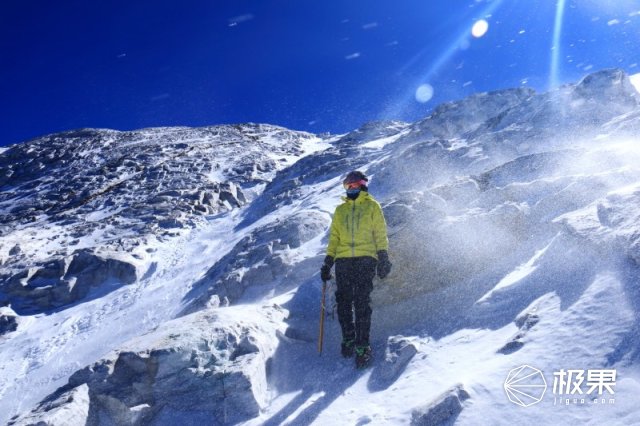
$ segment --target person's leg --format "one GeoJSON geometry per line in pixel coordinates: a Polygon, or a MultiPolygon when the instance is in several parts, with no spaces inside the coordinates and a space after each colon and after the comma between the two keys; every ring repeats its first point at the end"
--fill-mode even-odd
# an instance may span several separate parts
{"type": "Polygon", "coordinates": [[[338,317],[342,332],[343,342],[343,356],[350,356],[347,349],[352,348],[355,340],[355,329],[353,317],[354,288],[353,271],[352,265],[353,261],[350,259],[337,259],[335,263],[336,285],[336,300],[338,317]]]}
{"type": "Polygon", "coordinates": [[[354,276],[355,280],[354,296],[355,318],[355,326],[356,346],[368,346],[371,322],[372,309],[370,305],[371,301],[370,295],[373,289],[373,279],[375,275],[376,260],[368,257],[359,258],[354,276]]]}

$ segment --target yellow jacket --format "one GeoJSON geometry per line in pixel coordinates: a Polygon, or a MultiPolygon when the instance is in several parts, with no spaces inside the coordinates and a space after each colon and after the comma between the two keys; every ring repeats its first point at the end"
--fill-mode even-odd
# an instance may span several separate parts
{"type": "Polygon", "coordinates": [[[337,207],[333,216],[327,250],[327,254],[335,259],[352,257],[369,256],[377,259],[377,250],[388,250],[388,240],[385,220],[379,203],[366,191],[361,191],[360,195],[354,200],[343,197],[344,202],[337,207]]]}

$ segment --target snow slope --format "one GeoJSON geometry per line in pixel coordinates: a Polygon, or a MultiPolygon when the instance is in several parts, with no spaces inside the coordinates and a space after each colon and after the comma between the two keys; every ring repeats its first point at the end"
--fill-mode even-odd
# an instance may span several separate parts
{"type": "MultiPolygon", "coordinates": [[[[0,421],[21,424],[65,417],[73,424],[415,424],[640,424],[636,401],[640,385],[640,225],[637,208],[640,197],[640,96],[621,70],[604,70],[550,93],[515,90],[482,94],[442,106],[418,123],[373,122],[348,134],[321,139],[267,126],[236,129],[240,135],[221,125],[208,153],[220,152],[220,162],[241,160],[241,173],[213,173],[208,166],[190,181],[187,173],[162,175],[172,190],[192,191],[206,174],[215,182],[229,181],[248,194],[242,202],[198,215],[185,208],[175,235],[156,234],[152,225],[166,217],[144,220],[146,269],[128,285],[116,279],[93,283],[86,296],[64,303],[39,304],[39,312],[17,312],[18,329],[0,336],[0,421]],[[341,196],[340,176],[357,167],[372,176],[370,190],[382,202],[389,228],[392,274],[374,284],[372,342],[375,357],[372,368],[360,372],[339,356],[338,320],[328,318],[322,357],[316,347],[320,286],[318,274],[331,215],[341,196]],[[616,370],[613,391],[594,402],[586,379],[582,385],[584,402],[554,389],[554,373],[564,370],[616,370]],[[504,385],[511,371],[525,365],[541,370],[547,384],[546,393],[539,402],[526,408],[510,401],[504,385]],[[243,149],[224,151],[225,141],[240,137],[243,149]],[[260,169],[277,155],[282,165],[260,169]]],[[[9,216],[11,198],[4,198],[2,244],[7,275],[21,265],[8,253],[18,243],[25,263],[48,261],[23,241],[28,234],[49,244],[47,235],[71,227],[87,239],[86,247],[98,250],[110,240],[95,232],[106,222],[122,235],[142,229],[108,221],[109,217],[125,218],[116,202],[114,215],[103,213],[104,202],[79,208],[76,221],[57,223],[45,208],[34,223],[9,216]],[[99,226],[79,227],[88,221],[99,226]]],[[[18,184],[1,182],[27,208],[63,184],[24,175],[18,184]]],[[[170,158],[201,146],[208,136],[186,129],[175,129],[189,140],[173,145],[170,158]]],[[[2,172],[41,145],[34,141],[0,154],[2,172]]],[[[140,135],[172,135],[172,129],[156,129],[121,137],[117,143],[133,147],[140,135]]],[[[101,159],[106,132],[90,133],[92,154],[101,159]]],[[[149,186],[136,186],[117,200],[146,197],[149,186]]],[[[183,192],[172,192],[163,201],[180,210],[183,192]]],[[[146,151],[162,151],[163,139],[145,139],[146,151]]],[[[7,292],[7,277],[1,287],[6,300],[19,303],[21,294],[7,292]]],[[[89,194],[105,186],[104,180],[95,178],[88,186],[89,194]]],[[[60,167],[60,159],[43,164],[43,169],[60,167]]],[[[185,171],[201,153],[176,168],[185,171]]],[[[74,143],[61,138],[60,146],[74,143]]]]}

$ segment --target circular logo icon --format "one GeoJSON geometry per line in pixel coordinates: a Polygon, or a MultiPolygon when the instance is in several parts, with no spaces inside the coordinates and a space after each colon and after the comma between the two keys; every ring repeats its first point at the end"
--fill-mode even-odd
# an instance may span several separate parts
{"type": "Polygon", "coordinates": [[[541,401],[547,388],[547,384],[543,374],[540,370],[528,365],[524,365],[510,371],[505,381],[504,386],[505,391],[510,401],[520,406],[527,407],[535,404],[541,401]]]}

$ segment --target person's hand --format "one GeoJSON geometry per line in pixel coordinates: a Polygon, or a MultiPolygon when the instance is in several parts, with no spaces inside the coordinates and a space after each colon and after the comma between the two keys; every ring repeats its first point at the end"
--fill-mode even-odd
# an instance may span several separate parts
{"type": "Polygon", "coordinates": [[[322,281],[329,281],[332,277],[331,273],[331,269],[334,263],[334,261],[333,257],[327,255],[324,260],[324,262],[321,268],[320,273],[322,281]]]}
{"type": "Polygon", "coordinates": [[[389,274],[391,270],[392,264],[389,259],[388,252],[385,250],[381,250],[377,252],[378,259],[377,268],[377,273],[379,278],[383,279],[389,274]]]}

